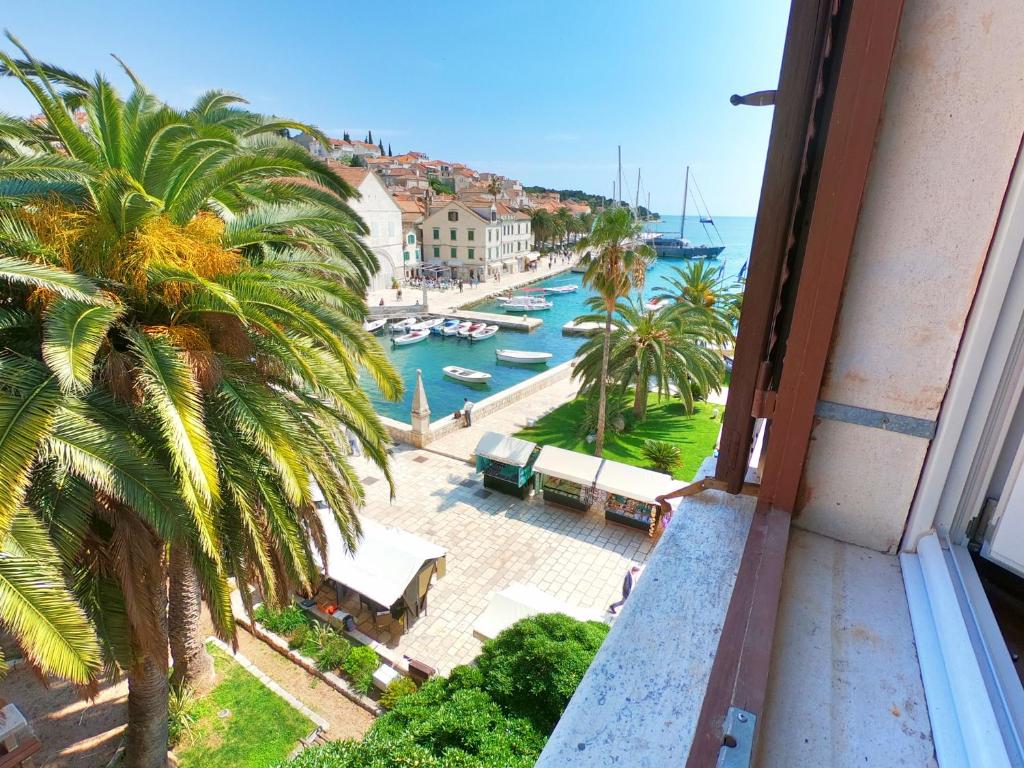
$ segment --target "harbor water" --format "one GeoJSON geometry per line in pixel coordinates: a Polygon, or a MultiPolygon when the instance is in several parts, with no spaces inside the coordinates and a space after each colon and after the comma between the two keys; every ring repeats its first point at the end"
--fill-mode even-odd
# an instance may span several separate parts
{"type": "MultiPolygon", "coordinates": [[[[453,337],[431,336],[423,342],[394,348],[388,335],[379,335],[379,340],[405,382],[405,394],[399,402],[389,402],[380,397],[372,384],[368,385],[375,408],[383,415],[405,422],[409,422],[416,369],[421,369],[433,421],[461,409],[465,397],[475,402],[501,391],[572,358],[586,339],[578,336],[562,336],[562,326],[588,311],[584,302],[591,292],[582,286],[580,274],[567,272],[529,286],[538,287],[578,284],[580,288],[574,293],[546,296],[554,305],[551,309],[529,314],[543,320],[543,325],[531,333],[500,330],[495,336],[479,343],[453,337]],[[545,365],[525,366],[505,363],[496,359],[495,350],[500,348],[550,352],[553,358],[545,365]],[[450,364],[493,374],[485,385],[469,385],[455,381],[445,376],[442,369],[450,364]]],[[[734,282],[749,258],[754,222],[754,217],[716,217],[715,222],[721,235],[720,242],[713,230],[709,239],[696,217],[687,216],[686,237],[696,244],[725,244],[725,250],[713,263],[721,267],[728,282],[734,282]]],[[[661,259],[648,272],[643,294],[649,298],[675,269],[685,265],[687,261],[661,259]]],[[[660,221],[647,223],[648,231],[666,232],[678,237],[680,216],[666,216],[660,221]]],[[[473,310],[505,314],[494,300],[472,305],[473,310]]]]}

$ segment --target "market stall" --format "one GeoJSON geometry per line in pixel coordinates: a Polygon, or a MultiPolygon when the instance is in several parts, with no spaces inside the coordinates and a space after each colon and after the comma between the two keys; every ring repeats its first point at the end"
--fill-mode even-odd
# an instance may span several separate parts
{"type": "Polygon", "coordinates": [[[533,460],[536,455],[537,444],[494,432],[487,432],[481,438],[475,450],[477,471],[484,474],[484,487],[524,499],[527,497],[533,472],[533,460]]]}
{"type": "Polygon", "coordinates": [[[545,613],[561,613],[581,621],[600,621],[603,616],[603,611],[573,606],[534,586],[515,583],[505,589],[493,594],[490,598],[488,606],[473,625],[473,635],[481,640],[493,639],[502,631],[522,619],[545,613]]]}
{"type": "Polygon", "coordinates": [[[596,488],[606,494],[604,506],[605,517],[608,521],[654,533],[660,509],[654,497],[669,492],[681,484],[666,474],[612,461],[604,461],[595,483],[596,488]]]}
{"type": "Polygon", "coordinates": [[[544,446],[533,465],[533,472],[543,477],[541,486],[544,500],[575,511],[586,512],[592,503],[592,493],[603,459],[552,446],[544,446]]]}
{"type": "Polygon", "coordinates": [[[392,627],[400,632],[409,626],[426,608],[428,590],[433,578],[444,577],[446,549],[400,529],[387,527],[368,518],[361,520],[362,536],[353,552],[347,547],[332,513],[321,499],[316,502],[318,516],[324,529],[326,540],[326,563],[314,546],[314,558],[324,575],[338,590],[338,601],[340,605],[345,590],[357,593],[362,604],[376,617],[388,618],[399,627],[392,627]]]}

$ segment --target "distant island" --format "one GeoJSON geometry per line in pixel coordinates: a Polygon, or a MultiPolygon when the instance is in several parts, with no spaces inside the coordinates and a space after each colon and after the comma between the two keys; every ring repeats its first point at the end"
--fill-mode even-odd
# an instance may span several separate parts
{"type": "MultiPolygon", "coordinates": [[[[574,200],[588,204],[593,211],[612,205],[613,200],[604,196],[592,194],[576,189],[557,189],[540,186],[524,186],[524,192],[531,194],[557,193],[561,200],[574,200]]],[[[660,215],[656,212],[649,211],[646,207],[641,205],[639,209],[640,216],[645,219],[660,220],[660,215]]]]}

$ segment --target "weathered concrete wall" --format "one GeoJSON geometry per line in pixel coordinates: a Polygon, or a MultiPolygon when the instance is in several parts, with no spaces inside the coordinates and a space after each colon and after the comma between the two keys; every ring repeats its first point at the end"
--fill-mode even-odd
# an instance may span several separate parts
{"type": "MultiPolygon", "coordinates": [[[[1018,0],[906,0],[881,123],[821,399],[930,420],[938,416],[965,323],[984,263],[1024,127],[1024,72],[1020,57],[1024,20],[1018,0]]],[[[927,449],[927,440],[836,422],[822,422],[812,434],[797,525],[845,541],[883,551],[894,551],[900,538],[927,449]]]]}

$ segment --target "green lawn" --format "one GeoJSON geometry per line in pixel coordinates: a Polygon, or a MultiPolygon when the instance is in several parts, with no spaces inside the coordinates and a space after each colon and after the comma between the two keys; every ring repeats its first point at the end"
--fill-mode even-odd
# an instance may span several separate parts
{"type": "MultiPolygon", "coordinates": [[[[666,400],[659,403],[652,394],[645,421],[634,425],[629,431],[617,435],[609,430],[606,435],[605,458],[649,469],[641,451],[644,441],[650,439],[678,444],[682,451],[682,464],[673,474],[678,480],[691,480],[705,458],[713,453],[719,430],[723,406],[697,402],[693,415],[687,415],[679,402],[666,400]]],[[[519,432],[515,436],[544,445],[551,445],[588,454],[593,454],[593,447],[580,434],[579,426],[584,410],[584,399],[577,398],[539,419],[535,425],[519,432]]],[[[627,399],[631,405],[632,399],[630,395],[627,399]]]]}
{"type": "Polygon", "coordinates": [[[313,731],[315,725],[236,663],[230,656],[211,644],[208,648],[213,655],[218,682],[214,689],[199,699],[196,712],[198,719],[193,739],[190,743],[181,745],[175,750],[181,768],[272,768],[282,762],[297,745],[299,740],[313,731]],[[218,713],[226,709],[231,713],[223,719],[218,713]]]}

